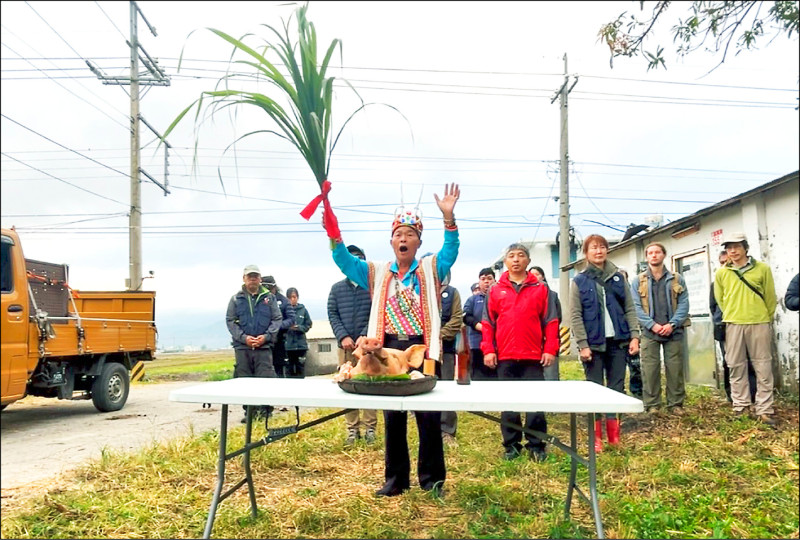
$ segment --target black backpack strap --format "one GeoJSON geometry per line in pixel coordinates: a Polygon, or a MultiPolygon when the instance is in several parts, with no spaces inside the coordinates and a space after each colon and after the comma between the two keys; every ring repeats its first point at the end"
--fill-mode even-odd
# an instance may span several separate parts
{"type": "Polygon", "coordinates": [[[758,290],[748,281],[736,270],[734,269],[733,271],[742,282],[754,292],[763,300],[761,301],[765,301],[765,299],[762,293],[758,290]]]}

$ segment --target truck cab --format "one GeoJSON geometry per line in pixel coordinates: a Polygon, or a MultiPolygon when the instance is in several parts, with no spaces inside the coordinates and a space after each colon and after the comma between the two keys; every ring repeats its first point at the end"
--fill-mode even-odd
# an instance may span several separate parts
{"type": "Polygon", "coordinates": [[[33,358],[33,365],[29,365],[28,344],[29,320],[29,303],[25,263],[22,251],[19,247],[19,239],[15,232],[3,230],[0,245],[0,293],[1,298],[0,333],[2,343],[1,388],[2,407],[25,396],[27,383],[30,375],[36,367],[37,361],[33,358]]]}

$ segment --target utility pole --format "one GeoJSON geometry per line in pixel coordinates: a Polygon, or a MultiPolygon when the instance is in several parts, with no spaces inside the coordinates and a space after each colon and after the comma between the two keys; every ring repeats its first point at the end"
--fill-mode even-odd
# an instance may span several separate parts
{"type": "MultiPolygon", "coordinates": [[[[131,166],[130,171],[129,250],[129,277],[126,281],[126,289],[135,291],[140,289],[143,281],[142,274],[142,232],[141,187],[140,173],[144,174],[168,194],[167,184],[162,185],[140,168],[140,146],[139,123],[142,119],[139,110],[139,85],[152,86],[170,86],[170,79],[140,45],[138,38],[138,17],[141,16],[153,35],[157,37],[156,29],[151,26],[138,7],[135,1],[130,0],[130,40],[128,44],[131,51],[130,70],[130,78],[106,76],[102,71],[87,60],[88,67],[104,84],[121,85],[130,85],[131,134],[130,145],[131,166]],[[142,77],[139,72],[139,63],[140,59],[153,78],[142,77]]],[[[165,179],[167,158],[165,153],[165,179]]]]}
{"type": "Polygon", "coordinates": [[[569,272],[562,268],[570,262],[570,249],[571,245],[570,230],[569,197],[569,182],[568,175],[569,165],[568,142],[568,95],[577,82],[577,76],[570,87],[569,82],[569,77],[567,69],[567,53],[563,55],[564,63],[564,82],[556,94],[551,100],[551,104],[560,97],[560,122],[561,126],[560,147],[560,184],[559,207],[559,266],[561,270],[559,274],[559,297],[564,313],[570,313],[569,284],[569,272]]]}
{"type": "Polygon", "coordinates": [[[130,85],[131,113],[131,140],[130,147],[131,163],[129,227],[129,278],[127,284],[128,290],[139,290],[142,282],[142,241],[141,218],[141,181],[139,175],[140,149],[139,126],[139,74],[138,51],[138,9],[134,2],[130,1],[130,40],[131,44],[130,85]]]}

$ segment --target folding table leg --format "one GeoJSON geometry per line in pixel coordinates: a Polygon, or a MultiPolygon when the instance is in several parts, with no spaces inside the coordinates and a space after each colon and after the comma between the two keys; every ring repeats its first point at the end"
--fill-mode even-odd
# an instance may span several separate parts
{"type": "MultiPolygon", "coordinates": [[[[203,535],[204,540],[210,538],[211,531],[213,527],[216,512],[225,479],[225,468],[227,441],[227,430],[228,408],[228,404],[222,404],[221,409],[221,417],[220,438],[218,464],[217,482],[212,499],[206,525],[203,535]]],[[[248,420],[250,413],[248,409],[248,420]]]]}
{"type": "Polygon", "coordinates": [[[252,437],[252,406],[248,406],[245,436],[245,450],[243,458],[243,464],[245,471],[246,482],[247,482],[251,507],[251,514],[253,518],[257,518],[257,509],[254,486],[251,469],[250,461],[251,453],[250,448],[252,437]]]}
{"type": "Polygon", "coordinates": [[[577,468],[578,464],[577,455],[577,435],[576,414],[571,412],[570,417],[570,447],[572,451],[570,455],[571,459],[571,467],[568,488],[567,497],[565,505],[565,520],[569,520],[573,491],[576,485],[577,468]]]}
{"type": "Polygon", "coordinates": [[[588,441],[589,461],[588,459],[589,477],[589,484],[591,503],[595,521],[597,534],[597,538],[601,539],[605,538],[603,528],[598,498],[596,475],[595,431],[594,430],[595,414],[587,414],[587,429],[589,434],[588,441]]]}

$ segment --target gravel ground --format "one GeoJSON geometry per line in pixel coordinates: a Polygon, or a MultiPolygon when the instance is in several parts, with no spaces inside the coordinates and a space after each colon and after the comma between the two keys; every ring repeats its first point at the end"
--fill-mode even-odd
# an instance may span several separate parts
{"type": "MultiPolygon", "coordinates": [[[[125,407],[118,412],[99,413],[90,400],[71,401],[34,397],[27,397],[8,406],[0,415],[0,488],[4,505],[12,499],[28,496],[64,482],[64,473],[91,459],[99,458],[103,448],[118,451],[131,451],[145,446],[153,442],[190,434],[192,427],[197,434],[220,426],[220,405],[205,409],[199,404],[168,402],[170,390],[198,384],[194,382],[181,381],[153,384],[133,384],[125,407]]],[[[231,406],[229,422],[239,422],[241,411],[231,406]]]]}

